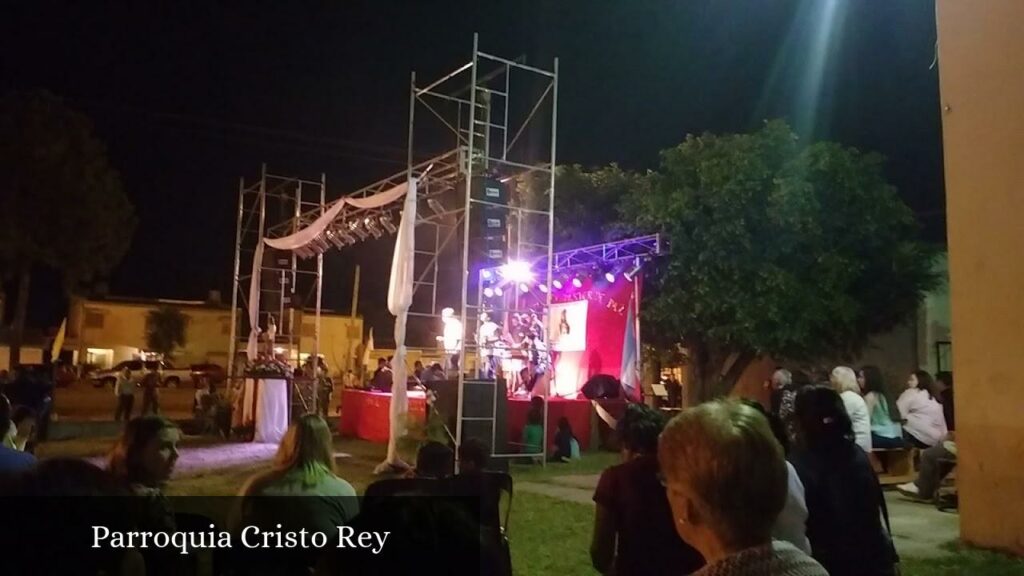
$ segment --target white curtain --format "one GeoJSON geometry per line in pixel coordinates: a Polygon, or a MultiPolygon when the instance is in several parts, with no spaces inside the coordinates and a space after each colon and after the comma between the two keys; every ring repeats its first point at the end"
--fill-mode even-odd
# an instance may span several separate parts
{"type": "Polygon", "coordinates": [[[260,241],[257,246],[254,255],[252,273],[250,281],[249,297],[248,301],[249,307],[248,311],[251,329],[246,350],[249,361],[253,362],[257,359],[259,328],[260,280],[260,270],[262,263],[264,248],[264,242],[260,241]]]}
{"type": "Polygon", "coordinates": [[[393,377],[392,395],[389,414],[390,430],[387,454],[385,465],[406,466],[400,460],[397,453],[397,442],[405,433],[405,419],[408,411],[406,350],[405,341],[408,312],[412,302],[414,282],[414,269],[415,229],[417,214],[417,193],[415,180],[409,180],[394,251],[388,295],[388,309],[395,317],[395,333],[396,350],[392,361],[393,377]]]}

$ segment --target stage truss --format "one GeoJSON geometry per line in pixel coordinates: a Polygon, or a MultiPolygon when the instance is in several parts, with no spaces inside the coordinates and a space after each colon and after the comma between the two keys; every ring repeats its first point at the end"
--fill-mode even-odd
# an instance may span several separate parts
{"type": "MultiPolygon", "coordinates": [[[[557,133],[558,59],[554,58],[551,70],[525,64],[524,59],[508,59],[479,50],[479,37],[474,34],[471,60],[427,84],[418,84],[415,71],[410,77],[407,169],[342,197],[365,198],[417,179],[419,196],[414,269],[414,300],[408,316],[421,318],[440,333],[442,308],[453,307],[467,331],[460,344],[459,397],[454,440],[462,443],[465,385],[492,386],[496,405],[498,394],[494,382],[467,378],[465,358],[480,356],[473,336],[479,321],[478,282],[479,265],[470,260],[470,223],[476,212],[494,205],[472,196],[473,177],[481,175],[497,178],[516,190],[532,186],[532,199],[527,202],[514,193],[509,207],[508,255],[545,262],[543,276],[549,285],[552,279],[555,176],[557,133]],[[449,151],[417,164],[413,160],[414,144],[422,136],[430,143],[450,141],[449,151]]],[[[252,256],[261,238],[282,238],[308,226],[338,201],[326,202],[326,178],[316,181],[269,175],[264,167],[255,185],[240,181],[231,332],[231,376],[237,376],[234,361],[239,344],[249,333],[248,321],[238,322],[239,303],[248,306],[247,282],[255,273],[261,277],[259,316],[261,327],[271,313],[281,319],[277,340],[294,350],[302,327],[286,321],[292,305],[307,306],[303,293],[316,298],[313,354],[319,354],[319,326],[324,250],[355,245],[370,238],[394,233],[402,201],[368,210],[345,205],[311,253],[271,254],[256,271],[252,269],[252,256]],[[271,205],[276,198],[280,204],[276,213],[271,205]]],[[[409,342],[407,347],[439,352],[436,341],[409,342]]],[[[493,446],[496,411],[482,419],[490,422],[493,446]]],[[[550,295],[542,302],[545,310],[550,306],[550,295]]]]}

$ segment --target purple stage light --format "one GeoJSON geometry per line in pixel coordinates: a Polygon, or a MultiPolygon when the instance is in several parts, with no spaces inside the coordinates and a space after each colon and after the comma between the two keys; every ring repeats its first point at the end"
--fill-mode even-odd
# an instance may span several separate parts
{"type": "Polygon", "coordinates": [[[552,285],[556,290],[560,290],[563,288],[563,284],[561,280],[555,279],[552,281],[552,285]]]}
{"type": "Polygon", "coordinates": [[[527,293],[531,290],[530,289],[529,285],[524,282],[519,284],[520,291],[523,293],[527,293]]]}
{"type": "Polygon", "coordinates": [[[538,290],[542,293],[548,293],[549,290],[547,285],[542,283],[538,285],[538,290]]]}
{"type": "Polygon", "coordinates": [[[504,293],[502,288],[500,287],[495,287],[493,291],[495,296],[501,297],[504,293]]]}
{"type": "Polygon", "coordinates": [[[572,278],[572,283],[573,287],[578,288],[576,289],[582,288],[583,284],[582,280],[579,276],[572,278]]]}
{"type": "Polygon", "coordinates": [[[605,279],[610,283],[614,283],[616,279],[616,275],[613,272],[609,271],[604,274],[605,279]]]}
{"type": "Polygon", "coordinates": [[[488,287],[484,289],[483,293],[486,298],[490,298],[494,296],[495,294],[494,289],[490,288],[492,287],[488,287]]]}

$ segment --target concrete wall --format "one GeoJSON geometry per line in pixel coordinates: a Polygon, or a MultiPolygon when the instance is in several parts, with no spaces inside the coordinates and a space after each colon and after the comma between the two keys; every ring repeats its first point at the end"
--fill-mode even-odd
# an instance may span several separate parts
{"type": "Polygon", "coordinates": [[[1024,338],[1024,233],[1024,27],[1024,0],[937,0],[939,60],[945,164],[952,319],[957,386],[956,402],[959,461],[957,473],[962,537],[970,543],[1024,553],[1024,411],[1024,376],[1020,361],[1024,338]]]}

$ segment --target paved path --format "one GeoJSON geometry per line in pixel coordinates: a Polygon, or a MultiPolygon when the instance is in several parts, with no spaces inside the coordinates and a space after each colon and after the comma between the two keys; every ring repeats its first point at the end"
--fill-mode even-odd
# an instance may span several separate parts
{"type": "MultiPolygon", "coordinates": [[[[948,554],[943,545],[959,538],[959,516],[955,513],[938,512],[933,506],[909,501],[898,494],[890,491],[885,493],[897,549],[902,556],[919,558],[939,556],[948,554]]],[[[600,475],[566,475],[554,477],[547,481],[537,482],[521,482],[516,484],[516,490],[545,495],[582,504],[592,504],[592,496],[600,475]]]]}

